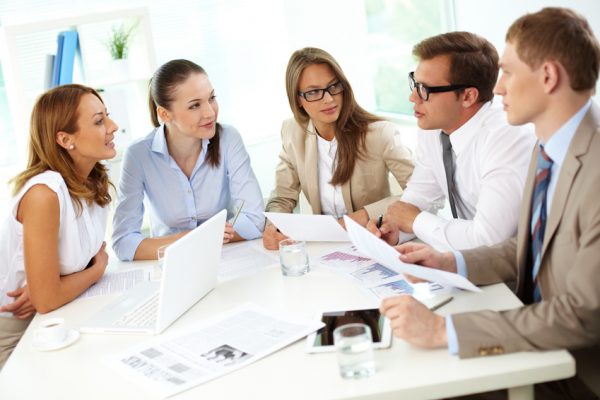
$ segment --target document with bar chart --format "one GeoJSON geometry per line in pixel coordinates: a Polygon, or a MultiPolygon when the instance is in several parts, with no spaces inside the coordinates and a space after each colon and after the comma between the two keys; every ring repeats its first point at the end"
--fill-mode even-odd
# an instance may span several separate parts
{"type": "Polygon", "coordinates": [[[446,287],[437,283],[428,283],[412,284],[406,280],[402,274],[371,259],[360,255],[354,245],[345,245],[339,249],[321,256],[318,260],[321,265],[349,279],[362,288],[378,298],[383,298],[403,294],[410,294],[420,300],[451,292],[452,288],[446,287]]]}

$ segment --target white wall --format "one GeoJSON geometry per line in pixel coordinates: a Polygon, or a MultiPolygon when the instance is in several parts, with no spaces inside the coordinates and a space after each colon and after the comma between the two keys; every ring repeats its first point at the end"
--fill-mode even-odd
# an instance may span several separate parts
{"type": "MultiPolygon", "coordinates": [[[[485,37],[493,43],[501,55],[504,48],[505,36],[507,30],[514,20],[527,13],[535,12],[545,7],[565,7],[570,8],[582,14],[588,21],[597,38],[600,38],[600,0],[579,0],[575,1],[559,0],[515,0],[489,1],[484,2],[480,0],[454,0],[456,30],[470,31],[485,37]]],[[[600,87],[597,83],[597,92],[600,87]]]]}

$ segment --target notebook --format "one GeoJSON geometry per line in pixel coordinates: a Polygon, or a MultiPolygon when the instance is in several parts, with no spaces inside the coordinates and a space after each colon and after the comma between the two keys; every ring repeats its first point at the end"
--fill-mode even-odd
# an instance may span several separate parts
{"type": "Polygon", "coordinates": [[[216,286],[226,215],[226,210],[223,210],[171,245],[166,249],[161,281],[144,283],[136,286],[122,295],[115,301],[102,309],[80,328],[81,333],[122,333],[159,334],[216,286]]]}

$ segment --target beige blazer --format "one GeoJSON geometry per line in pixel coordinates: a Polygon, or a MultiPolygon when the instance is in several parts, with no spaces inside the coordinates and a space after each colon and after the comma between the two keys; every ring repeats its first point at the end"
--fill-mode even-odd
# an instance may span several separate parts
{"type": "MultiPolygon", "coordinates": [[[[393,174],[403,190],[414,169],[413,157],[409,149],[396,143],[394,139],[398,132],[394,124],[385,121],[370,124],[366,139],[366,156],[362,159],[357,159],[351,179],[342,185],[341,189],[346,210],[352,212],[364,207],[372,219],[386,212],[387,206],[398,198],[391,196],[388,177],[389,171],[393,174]]],[[[276,170],[276,180],[275,187],[266,206],[266,211],[288,213],[292,212],[298,201],[301,190],[310,204],[314,214],[321,214],[318,173],[318,161],[317,134],[311,121],[306,127],[300,126],[293,118],[283,121],[281,134],[282,148],[279,156],[280,160],[276,170]]]]}
{"type": "MultiPolygon", "coordinates": [[[[570,349],[576,360],[577,376],[598,395],[600,395],[600,199],[600,108],[593,103],[574,135],[561,169],[547,221],[538,280],[544,301],[516,309],[501,312],[485,311],[455,315],[452,319],[457,333],[460,357],[470,357],[520,351],[556,349],[570,349]]],[[[517,294],[522,298],[530,241],[531,203],[538,149],[536,145],[524,191],[524,200],[516,237],[494,247],[476,249],[463,252],[467,266],[468,278],[476,284],[487,284],[502,281],[516,281],[517,294]]]]}

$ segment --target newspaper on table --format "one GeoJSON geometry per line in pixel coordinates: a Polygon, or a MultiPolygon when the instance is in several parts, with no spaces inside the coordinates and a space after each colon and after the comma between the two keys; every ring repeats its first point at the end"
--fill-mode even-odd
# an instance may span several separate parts
{"type": "Polygon", "coordinates": [[[402,294],[410,294],[420,300],[424,300],[436,296],[453,292],[453,288],[445,286],[435,282],[412,284],[405,279],[402,273],[378,263],[373,259],[363,256],[354,245],[340,247],[340,248],[334,251],[324,254],[318,259],[319,263],[327,268],[348,278],[368,292],[380,299],[402,294]]]}
{"type": "Polygon", "coordinates": [[[184,333],[162,337],[134,347],[106,359],[108,364],[141,386],[164,397],[168,397],[248,365],[304,337],[322,327],[323,323],[317,320],[308,320],[279,315],[248,302],[206,322],[195,326],[184,333]]]}

